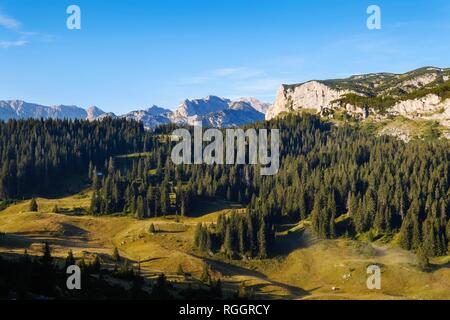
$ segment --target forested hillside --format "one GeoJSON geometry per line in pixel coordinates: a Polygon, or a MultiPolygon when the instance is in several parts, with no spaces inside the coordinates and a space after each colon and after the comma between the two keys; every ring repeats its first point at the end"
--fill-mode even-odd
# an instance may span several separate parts
{"type": "Polygon", "coordinates": [[[369,233],[370,238],[398,234],[401,247],[419,252],[426,257],[446,254],[448,250],[450,205],[449,192],[450,154],[448,142],[443,140],[413,141],[407,144],[389,137],[377,137],[361,128],[339,127],[323,122],[316,116],[288,116],[255,126],[278,128],[281,134],[281,168],[276,176],[260,176],[258,166],[210,166],[204,165],[174,166],[169,157],[171,148],[168,136],[174,126],[162,127],[152,132],[145,132],[138,123],[121,121],[88,122],[40,121],[1,123],[2,187],[1,198],[14,198],[35,192],[39,185],[35,181],[46,181],[43,187],[51,186],[51,182],[62,174],[88,171],[94,192],[91,203],[91,215],[104,215],[121,213],[133,216],[138,219],[168,215],[188,216],[199,200],[223,198],[248,206],[247,213],[220,217],[215,225],[199,225],[193,242],[201,251],[222,253],[231,258],[255,257],[266,258],[276,254],[273,249],[279,224],[287,221],[294,223],[308,219],[320,238],[355,237],[369,233]]]}
{"type": "Polygon", "coordinates": [[[145,137],[143,126],[135,122],[106,119],[101,122],[50,120],[31,120],[0,122],[0,199],[18,199],[51,190],[55,182],[75,174],[85,174],[89,162],[102,163],[112,155],[120,153],[126,153],[144,149],[145,137]]]}

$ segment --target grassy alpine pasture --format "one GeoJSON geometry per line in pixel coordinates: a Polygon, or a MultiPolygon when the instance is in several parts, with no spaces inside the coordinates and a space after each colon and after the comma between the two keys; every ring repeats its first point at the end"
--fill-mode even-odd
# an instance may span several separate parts
{"type": "Polygon", "coordinates": [[[415,254],[397,248],[394,241],[379,241],[371,243],[346,239],[332,240],[319,240],[311,233],[308,221],[293,225],[279,226],[277,257],[264,260],[231,261],[219,255],[201,255],[193,249],[192,241],[197,223],[215,223],[220,213],[229,213],[234,209],[245,212],[236,205],[223,201],[206,202],[188,217],[178,219],[172,216],[142,220],[124,216],[93,217],[83,214],[90,204],[90,190],[75,195],[58,199],[37,199],[39,212],[28,212],[30,201],[23,201],[9,206],[0,213],[0,231],[6,234],[0,241],[0,255],[23,254],[25,248],[30,255],[41,255],[43,242],[51,244],[53,256],[64,258],[71,249],[76,258],[93,259],[97,254],[104,265],[108,265],[115,246],[119,249],[120,254],[135,266],[139,264],[143,274],[150,279],[164,272],[169,280],[177,286],[182,287],[199,280],[205,263],[209,266],[212,276],[222,280],[224,293],[232,294],[242,283],[258,298],[285,299],[450,299],[450,257],[441,257],[431,261],[432,269],[428,272],[419,271],[415,254]],[[372,264],[380,265],[382,272],[382,290],[368,290],[366,284],[367,279],[366,268],[372,264]],[[180,277],[177,273],[179,264],[190,277],[180,277]],[[151,224],[155,226],[156,233],[148,232],[151,224]],[[56,205],[61,213],[51,213],[56,205]]]}

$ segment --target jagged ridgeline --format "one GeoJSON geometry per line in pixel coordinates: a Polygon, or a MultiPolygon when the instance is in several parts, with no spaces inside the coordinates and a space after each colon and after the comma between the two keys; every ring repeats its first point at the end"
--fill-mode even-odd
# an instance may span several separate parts
{"type": "MultiPolygon", "coordinates": [[[[69,154],[71,160],[82,154],[84,159],[76,168],[88,172],[94,190],[90,212],[95,215],[128,214],[140,219],[166,215],[189,216],[203,199],[226,199],[248,207],[230,216],[221,216],[215,225],[200,225],[193,240],[198,249],[235,258],[275,256],[279,253],[277,234],[285,224],[307,222],[321,238],[349,237],[354,238],[365,237],[371,239],[394,236],[403,248],[419,251],[428,256],[442,255],[448,251],[450,205],[449,200],[450,154],[448,140],[413,141],[407,144],[390,137],[378,137],[357,126],[333,126],[316,116],[291,114],[263,123],[256,123],[256,127],[270,127],[280,129],[281,139],[281,168],[276,176],[261,176],[259,166],[184,165],[176,167],[170,160],[171,145],[168,138],[174,126],[160,128],[154,131],[145,131],[136,123],[107,121],[94,123],[54,121],[44,122],[28,121],[2,124],[2,128],[8,127],[10,135],[33,132],[35,126],[52,125],[60,129],[37,133],[35,140],[41,136],[50,141],[61,141],[53,152],[39,152],[38,143],[25,147],[28,141],[33,141],[33,134],[28,134],[22,142],[25,154],[40,153],[40,162],[29,161],[30,165],[43,163],[53,164],[50,158],[63,159],[69,154]],[[122,132],[110,131],[113,126],[122,127],[122,132]],[[86,130],[70,130],[71,126],[80,126],[86,130]],[[81,143],[86,139],[94,139],[95,143],[81,143]]],[[[3,159],[14,158],[17,165],[21,158],[14,154],[13,149],[3,147],[11,144],[6,134],[2,134],[1,154],[3,159]]],[[[20,177],[24,182],[35,178],[32,170],[20,177]]],[[[10,176],[7,171],[2,177],[3,184],[10,176]]],[[[23,196],[16,189],[14,199],[23,196]]]]}

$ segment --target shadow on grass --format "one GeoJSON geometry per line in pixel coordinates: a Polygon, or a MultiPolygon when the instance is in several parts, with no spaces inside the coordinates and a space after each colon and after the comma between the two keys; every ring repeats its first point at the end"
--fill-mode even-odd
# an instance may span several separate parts
{"type": "Polygon", "coordinates": [[[219,211],[230,209],[240,209],[244,208],[240,204],[227,201],[223,199],[215,198],[202,198],[195,206],[190,212],[189,217],[196,218],[200,217],[219,211]]]}
{"type": "MultiPolygon", "coordinates": [[[[229,277],[238,275],[252,277],[260,279],[268,283],[261,284],[260,290],[264,286],[274,286],[279,287],[287,291],[290,295],[283,297],[289,299],[294,299],[299,298],[310,295],[310,292],[298,287],[270,279],[264,274],[258,271],[253,270],[223,262],[204,257],[194,255],[194,256],[203,260],[215,270],[219,272],[223,275],[229,277]]],[[[249,286],[249,288],[254,288],[257,286],[249,286]]],[[[266,294],[268,293],[260,292],[262,294],[266,294]]]]}

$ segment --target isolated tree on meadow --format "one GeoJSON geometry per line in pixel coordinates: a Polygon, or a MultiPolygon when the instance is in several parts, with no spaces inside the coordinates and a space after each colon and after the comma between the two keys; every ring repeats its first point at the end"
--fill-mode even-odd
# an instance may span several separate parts
{"type": "Polygon", "coordinates": [[[183,269],[181,262],[179,265],[178,263],[177,274],[180,275],[185,275],[185,273],[183,269]]]}
{"type": "Polygon", "coordinates": [[[121,261],[121,257],[117,248],[116,246],[114,249],[113,255],[113,259],[116,263],[120,263],[121,261]]]}
{"type": "Polygon", "coordinates": [[[98,255],[96,255],[93,262],[92,261],[91,267],[90,265],[92,271],[96,273],[101,271],[101,264],[100,259],[98,255]]]}
{"type": "Polygon", "coordinates": [[[209,274],[209,269],[207,264],[204,264],[203,267],[202,274],[200,279],[204,284],[211,285],[212,281],[210,273],[209,274]]]}
{"type": "Polygon", "coordinates": [[[53,261],[53,257],[51,255],[51,249],[48,243],[49,242],[45,242],[43,249],[43,255],[41,260],[43,265],[48,267],[52,266],[53,261]]]}
{"type": "Polygon", "coordinates": [[[69,250],[68,254],[65,261],[65,268],[67,269],[68,267],[76,264],[75,258],[74,258],[72,250],[69,250]]]}
{"type": "Polygon", "coordinates": [[[38,206],[37,202],[35,198],[32,198],[29,206],[29,211],[32,212],[38,212],[38,206]]]}

